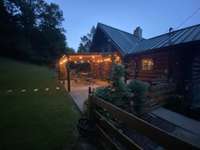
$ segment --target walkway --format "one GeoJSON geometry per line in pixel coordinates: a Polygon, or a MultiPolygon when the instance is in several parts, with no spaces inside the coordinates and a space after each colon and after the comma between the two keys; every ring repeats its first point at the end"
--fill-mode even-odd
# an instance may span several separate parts
{"type": "Polygon", "coordinates": [[[162,107],[159,108],[151,112],[152,113],[157,116],[166,120],[180,127],[183,127],[189,131],[194,132],[192,133],[199,134],[200,136],[200,122],[189,118],[175,112],[171,111],[168,110],[162,107]]]}
{"type": "Polygon", "coordinates": [[[190,142],[195,144],[196,145],[200,146],[200,122],[189,118],[180,114],[177,113],[169,110],[162,107],[160,107],[151,112],[151,114],[164,120],[165,120],[174,125],[177,126],[173,133],[174,134],[177,136],[181,137],[186,140],[190,141],[190,142]]]}
{"type": "MultiPolygon", "coordinates": [[[[102,87],[108,85],[108,83],[104,81],[98,81],[100,80],[96,81],[94,81],[96,82],[92,84],[82,83],[84,82],[74,83],[72,80],[71,86],[71,90],[70,94],[72,97],[77,106],[82,113],[84,110],[84,102],[87,100],[88,96],[88,90],[89,86],[93,89],[94,89],[98,87],[102,87]]],[[[66,82],[65,87],[67,90],[67,84],[66,82]]]]}

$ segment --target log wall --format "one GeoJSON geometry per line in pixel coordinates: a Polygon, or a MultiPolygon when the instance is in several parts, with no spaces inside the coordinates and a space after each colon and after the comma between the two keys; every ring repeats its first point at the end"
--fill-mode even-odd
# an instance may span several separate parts
{"type": "Polygon", "coordinates": [[[128,70],[129,78],[133,78],[138,79],[143,81],[152,82],[158,80],[167,80],[169,71],[169,52],[156,52],[158,53],[146,54],[137,56],[130,58],[129,62],[128,63],[128,70]],[[142,67],[142,60],[145,59],[152,59],[154,64],[152,70],[143,70],[142,67]]]}

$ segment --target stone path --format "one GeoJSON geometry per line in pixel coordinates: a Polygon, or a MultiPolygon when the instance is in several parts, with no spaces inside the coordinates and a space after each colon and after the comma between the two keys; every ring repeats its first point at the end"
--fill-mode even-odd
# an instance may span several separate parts
{"type": "Polygon", "coordinates": [[[200,122],[187,117],[177,113],[169,110],[162,107],[159,107],[150,113],[157,117],[163,120],[165,120],[172,124],[176,126],[175,130],[171,133],[186,140],[187,141],[189,141],[195,145],[200,148],[200,122]]]}
{"type": "MultiPolygon", "coordinates": [[[[95,88],[104,86],[108,85],[108,83],[103,81],[97,81],[93,84],[89,85],[89,84],[77,83],[72,83],[70,95],[71,95],[74,101],[81,112],[85,111],[84,110],[84,102],[87,100],[88,96],[88,90],[89,86],[93,89],[95,89],[95,88]]],[[[65,87],[67,91],[67,83],[65,83],[65,87]]]]}
{"type": "Polygon", "coordinates": [[[151,112],[152,113],[157,116],[170,122],[176,125],[185,129],[194,133],[194,134],[198,134],[200,137],[200,122],[187,117],[172,111],[166,109],[162,107],[159,108],[151,112]]]}

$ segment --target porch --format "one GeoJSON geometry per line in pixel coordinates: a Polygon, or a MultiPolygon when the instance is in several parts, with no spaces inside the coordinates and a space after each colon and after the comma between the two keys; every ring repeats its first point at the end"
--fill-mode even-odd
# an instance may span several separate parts
{"type": "Polygon", "coordinates": [[[112,65],[115,64],[113,63],[118,64],[122,63],[121,57],[116,53],[94,53],[91,52],[87,53],[77,53],[67,54],[61,57],[57,65],[58,71],[58,77],[60,81],[66,81],[66,87],[69,92],[72,90],[83,88],[83,89],[87,87],[92,85],[96,86],[107,83],[110,77],[112,65]]]}

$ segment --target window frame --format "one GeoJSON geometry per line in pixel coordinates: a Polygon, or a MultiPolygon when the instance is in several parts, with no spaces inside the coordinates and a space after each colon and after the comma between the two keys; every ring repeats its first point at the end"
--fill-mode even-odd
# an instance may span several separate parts
{"type": "Polygon", "coordinates": [[[144,71],[150,71],[154,70],[154,68],[155,62],[153,58],[142,58],[141,63],[141,70],[144,71]],[[147,61],[145,65],[144,62],[144,61],[147,61]]]}

